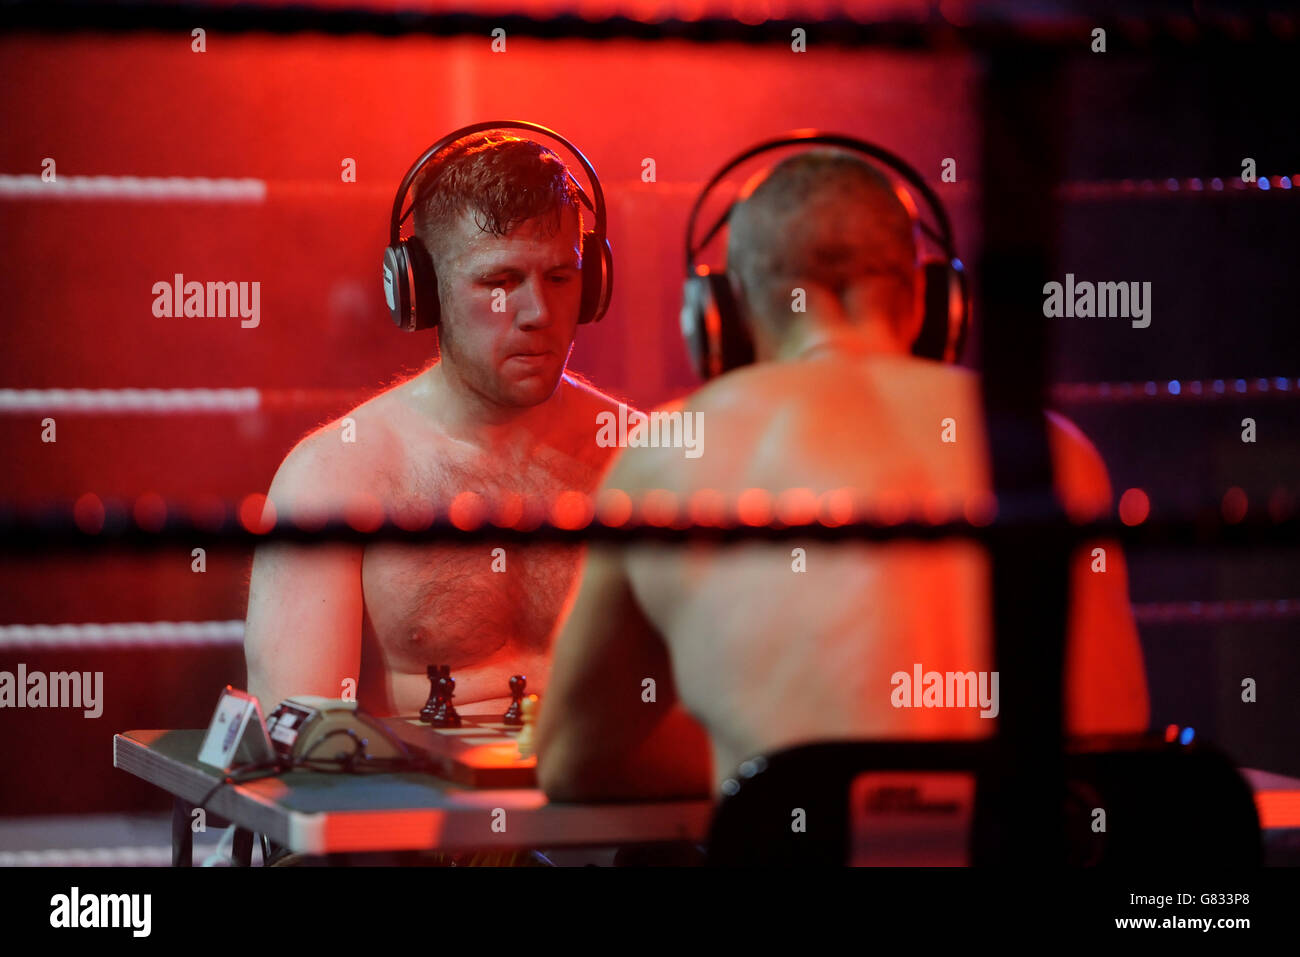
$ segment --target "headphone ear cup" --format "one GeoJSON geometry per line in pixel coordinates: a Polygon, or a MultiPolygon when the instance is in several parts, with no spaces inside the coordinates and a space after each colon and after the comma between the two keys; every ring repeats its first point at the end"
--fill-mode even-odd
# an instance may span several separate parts
{"type": "Polygon", "coordinates": [[[400,329],[413,330],[411,310],[411,297],[407,257],[403,242],[395,246],[389,246],[385,248],[383,256],[383,283],[385,300],[392,320],[400,329]]]}
{"type": "Polygon", "coordinates": [[[709,326],[711,320],[716,326],[716,309],[706,275],[707,267],[700,267],[696,275],[688,276],[684,282],[682,305],[680,313],[680,326],[689,361],[697,377],[705,382],[720,372],[710,361],[711,354],[709,326]]]}
{"type": "Polygon", "coordinates": [[[412,284],[414,291],[414,302],[412,308],[412,321],[409,328],[414,331],[435,327],[440,323],[440,303],[436,273],[432,259],[423,243],[418,237],[412,236],[402,242],[411,268],[412,284]]]}
{"type": "Polygon", "coordinates": [[[755,359],[754,345],[744,318],[742,306],[736,295],[728,274],[722,273],[710,274],[708,278],[713,299],[717,307],[719,336],[718,348],[723,372],[753,363],[755,359]]]}
{"type": "Polygon", "coordinates": [[[924,311],[922,324],[911,350],[913,355],[938,361],[954,360],[960,351],[964,308],[963,287],[956,269],[946,260],[931,259],[923,263],[921,275],[924,286],[924,311]]]}
{"type": "Polygon", "coordinates": [[[612,250],[608,239],[599,240],[594,229],[583,232],[582,251],[582,294],[579,315],[579,324],[599,321],[607,311],[612,290],[613,272],[612,250]]]}
{"type": "Polygon", "coordinates": [[[727,273],[714,274],[705,266],[697,266],[695,275],[687,277],[683,290],[683,303],[680,316],[681,328],[689,359],[698,377],[705,382],[729,370],[754,362],[754,348],[727,273]]]}

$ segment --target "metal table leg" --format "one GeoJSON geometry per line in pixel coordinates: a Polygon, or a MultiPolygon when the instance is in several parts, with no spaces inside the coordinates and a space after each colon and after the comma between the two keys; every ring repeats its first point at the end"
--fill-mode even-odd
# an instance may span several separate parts
{"type": "Polygon", "coordinates": [[[231,867],[251,867],[251,862],[254,833],[250,830],[237,827],[235,831],[231,861],[231,867]]]}
{"type": "Polygon", "coordinates": [[[172,867],[193,867],[193,833],[191,829],[191,816],[194,806],[179,797],[174,797],[172,813],[172,867]]]}

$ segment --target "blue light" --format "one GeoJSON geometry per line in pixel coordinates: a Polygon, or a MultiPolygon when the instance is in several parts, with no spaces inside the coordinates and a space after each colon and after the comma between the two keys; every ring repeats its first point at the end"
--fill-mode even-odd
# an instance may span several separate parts
{"type": "Polygon", "coordinates": [[[1211,189],[1218,191],[1223,190],[1223,183],[1221,179],[1217,177],[1213,177],[1210,182],[1211,189]]]}
{"type": "Polygon", "coordinates": [[[1288,176],[1281,176],[1279,184],[1283,189],[1290,189],[1292,186],[1292,179],[1288,176]]]}
{"type": "Polygon", "coordinates": [[[1194,737],[1194,729],[1189,726],[1182,729],[1179,738],[1180,743],[1185,746],[1190,744],[1194,737]]]}
{"type": "Polygon", "coordinates": [[[1275,381],[1275,387],[1280,390],[1285,391],[1289,389],[1289,380],[1285,377],[1278,377],[1275,381]]]}
{"type": "Polygon", "coordinates": [[[1239,393],[1245,393],[1247,389],[1247,382],[1243,379],[1237,379],[1234,384],[1235,391],[1239,393]]]}
{"type": "Polygon", "coordinates": [[[1167,389],[1170,395],[1179,395],[1181,392],[1181,386],[1179,380],[1172,380],[1167,384],[1167,389]]]}
{"type": "Polygon", "coordinates": [[[1171,191],[1179,191],[1180,185],[1176,178],[1171,177],[1166,180],[1166,188],[1171,191]]]}
{"type": "Polygon", "coordinates": [[[1269,180],[1265,177],[1261,177],[1258,181],[1258,189],[1266,191],[1270,188],[1269,180]]]}
{"type": "Polygon", "coordinates": [[[1157,385],[1154,381],[1147,381],[1144,386],[1144,393],[1149,396],[1156,396],[1158,388],[1157,385]]]}
{"type": "Polygon", "coordinates": [[[1213,385],[1213,391],[1217,394],[1223,394],[1225,390],[1224,380],[1214,380],[1213,385]]]}

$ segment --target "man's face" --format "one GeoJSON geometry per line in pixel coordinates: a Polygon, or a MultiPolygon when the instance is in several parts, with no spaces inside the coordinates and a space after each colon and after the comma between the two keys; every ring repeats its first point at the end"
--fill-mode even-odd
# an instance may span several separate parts
{"type": "Polygon", "coordinates": [[[463,213],[448,236],[437,268],[443,316],[439,332],[442,360],[464,385],[494,406],[519,408],[537,405],[552,395],[565,368],[576,330],[581,297],[581,240],[577,209],[566,208],[557,231],[548,236],[548,221],[535,219],[524,222],[502,238],[480,230],[471,211],[463,213]]]}

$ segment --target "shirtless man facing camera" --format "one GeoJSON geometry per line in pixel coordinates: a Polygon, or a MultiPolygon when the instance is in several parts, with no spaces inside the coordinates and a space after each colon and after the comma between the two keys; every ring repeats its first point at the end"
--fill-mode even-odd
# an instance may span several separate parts
{"type": "MultiPolygon", "coordinates": [[[[332,515],[415,517],[433,505],[443,509],[461,493],[477,494],[488,515],[544,514],[561,490],[593,491],[610,453],[595,443],[597,414],[618,409],[618,402],[564,373],[578,324],[582,287],[582,219],[576,185],[556,154],[529,140],[496,132],[465,137],[438,154],[414,185],[415,233],[435,264],[441,313],[436,364],[308,435],[288,454],[275,476],[268,496],[280,521],[332,515]],[[355,423],[355,441],[345,443],[340,425],[348,417],[355,423]]],[[[530,692],[545,688],[549,637],[577,569],[581,551],[569,546],[507,547],[503,572],[490,546],[378,544],[305,547],[267,544],[257,548],[252,570],[245,643],[250,689],[268,711],[291,694],[342,697],[351,678],[359,705],[378,715],[418,712],[429,695],[426,665],[447,663],[456,681],[455,704],[506,708],[510,674],[527,674],[530,692]]]]}
{"type": "MultiPolygon", "coordinates": [[[[982,718],[980,707],[901,708],[892,676],[901,673],[991,671],[990,574],[986,553],[970,542],[827,543],[793,540],[779,544],[593,547],[556,645],[549,692],[536,728],[539,784],[553,800],[717,793],[744,760],[806,742],[891,738],[979,738],[992,735],[996,719],[982,718]],[[794,546],[806,550],[806,570],[791,566],[794,546]],[[655,701],[646,696],[646,678],[655,680],[655,701]]],[[[777,506],[803,510],[854,489],[868,501],[938,502],[955,515],[991,488],[978,380],[965,370],[911,357],[909,348],[920,327],[915,238],[911,219],[884,176],[852,154],[821,149],[785,160],[732,212],[727,266],[754,341],[757,363],[717,378],[687,399],[684,407],[708,420],[709,452],[693,459],[674,449],[628,448],[603,483],[638,498],[651,489],[667,490],[680,507],[722,495],[733,508],[745,489],[769,489],[777,506]],[[947,417],[959,423],[959,442],[942,443],[940,424],[947,417]],[[790,309],[795,287],[806,291],[806,312],[790,309]]],[[[1067,734],[1145,731],[1148,718],[1147,690],[1120,550],[1110,542],[1105,574],[1091,572],[1088,547],[1078,550],[1072,568],[1065,682],[1067,734]]],[[[1109,507],[1107,470],[1090,442],[1066,421],[1052,415],[1049,430],[1059,496],[1068,510],[1087,513],[1109,507]]]]}

